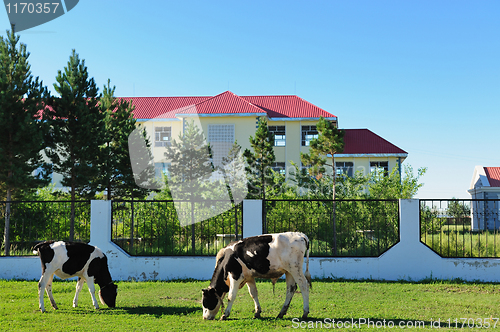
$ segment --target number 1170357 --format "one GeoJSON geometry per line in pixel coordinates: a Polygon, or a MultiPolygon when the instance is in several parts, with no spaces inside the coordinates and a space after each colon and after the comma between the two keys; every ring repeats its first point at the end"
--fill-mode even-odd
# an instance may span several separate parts
{"type": "Polygon", "coordinates": [[[36,14],[42,14],[55,13],[60,3],[59,2],[49,3],[44,3],[22,2],[14,2],[5,4],[8,14],[23,14],[27,13],[31,14],[35,13],[36,14]]]}
{"type": "Polygon", "coordinates": [[[449,328],[496,328],[499,318],[488,317],[490,318],[463,318],[457,319],[459,318],[452,319],[450,318],[445,321],[449,328]]]}

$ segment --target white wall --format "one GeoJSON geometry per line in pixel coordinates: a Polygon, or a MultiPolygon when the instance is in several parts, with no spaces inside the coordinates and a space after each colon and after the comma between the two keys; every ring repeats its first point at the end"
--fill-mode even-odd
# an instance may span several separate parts
{"type": "MultiPolygon", "coordinates": [[[[326,277],[357,279],[398,280],[411,280],[416,281],[427,278],[448,279],[460,278],[470,280],[500,282],[500,259],[442,258],[419,241],[419,200],[400,200],[400,242],[378,258],[332,258],[322,257],[310,258],[310,271],[313,277],[321,278],[326,277]]],[[[166,257],[136,257],[130,256],[111,242],[111,204],[107,201],[93,201],[91,211],[91,243],[101,248],[108,257],[111,275],[116,280],[163,280],[189,278],[207,280],[211,278],[215,263],[215,257],[192,257],[188,256],[166,257]]],[[[41,272],[39,257],[0,257],[0,279],[39,279],[41,272]]],[[[262,205],[260,201],[244,201],[243,235],[247,236],[259,234],[261,229],[262,205]]]]}

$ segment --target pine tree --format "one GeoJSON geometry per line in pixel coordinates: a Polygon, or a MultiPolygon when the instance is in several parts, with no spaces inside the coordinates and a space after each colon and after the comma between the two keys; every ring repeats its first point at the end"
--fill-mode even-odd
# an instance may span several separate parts
{"type": "Polygon", "coordinates": [[[345,132],[339,129],[331,122],[321,117],[317,124],[318,138],[310,141],[310,153],[308,154],[301,153],[301,160],[304,165],[311,165],[312,175],[319,177],[324,174],[316,172],[320,171],[324,172],[324,167],[326,165],[326,159],[322,156],[331,154],[332,180],[332,219],[334,238],[334,252],[337,252],[336,212],[335,194],[336,188],[336,181],[335,154],[343,151],[344,147],[344,141],[343,139],[345,132]]]}
{"type": "Polygon", "coordinates": [[[253,152],[248,149],[245,149],[244,156],[247,162],[248,190],[249,197],[256,199],[266,199],[266,185],[271,185],[273,182],[272,166],[275,161],[274,147],[274,138],[268,130],[267,119],[263,117],[260,117],[255,135],[250,137],[250,142],[253,152]]]}
{"type": "Polygon", "coordinates": [[[173,140],[170,146],[166,145],[165,159],[170,160],[168,186],[175,199],[181,199],[197,201],[204,199],[205,187],[204,188],[205,181],[211,177],[213,170],[213,165],[210,159],[210,148],[206,143],[203,134],[195,124],[191,120],[187,125],[183,135],[180,134],[178,140],[173,140]]]}
{"type": "Polygon", "coordinates": [[[206,142],[203,134],[194,122],[194,121],[187,122],[184,134],[179,134],[178,141],[173,139],[171,146],[167,145],[165,155],[166,159],[170,161],[169,172],[167,179],[168,188],[175,202],[176,210],[182,227],[191,224],[191,243],[192,253],[195,254],[195,223],[204,219],[196,216],[195,215],[196,203],[201,203],[211,198],[212,189],[209,180],[213,173],[214,167],[211,161],[211,150],[209,146],[206,142]]]}
{"type": "Polygon", "coordinates": [[[44,135],[47,129],[41,118],[41,114],[44,107],[44,100],[49,97],[48,90],[38,78],[33,78],[28,61],[29,54],[24,43],[18,44],[20,36],[15,36],[14,32],[9,32],[6,38],[0,37],[0,180],[2,195],[6,201],[4,238],[3,242],[5,255],[10,255],[10,243],[9,234],[11,207],[10,201],[23,190],[29,190],[46,185],[49,181],[49,166],[44,164],[40,152],[43,148],[44,142],[44,135]],[[34,175],[36,169],[42,170],[34,175]]]}
{"type": "Polygon", "coordinates": [[[84,60],[80,60],[78,54],[73,50],[66,67],[58,73],[54,87],[60,97],[53,100],[52,105],[53,110],[49,122],[53,129],[52,134],[52,144],[45,152],[52,162],[55,172],[63,175],[61,183],[70,188],[71,202],[70,240],[74,239],[75,208],[74,203],[76,196],[92,197],[97,190],[97,179],[102,168],[104,159],[101,147],[106,143],[105,124],[105,115],[98,105],[98,89],[93,78],[89,78],[88,71],[84,60]]]}
{"type": "Polygon", "coordinates": [[[222,173],[229,196],[233,204],[237,204],[245,198],[248,192],[247,184],[247,180],[245,172],[245,161],[242,153],[241,152],[241,147],[235,140],[227,156],[222,158],[222,163],[219,171],[222,173]]]}
{"type": "Polygon", "coordinates": [[[321,117],[317,124],[318,138],[310,141],[310,154],[301,153],[301,159],[303,164],[311,167],[309,170],[311,176],[320,177],[325,173],[325,166],[331,166],[333,171],[332,178],[332,200],[336,199],[335,198],[336,171],[335,166],[335,154],[343,152],[344,146],[344,141],[343,139],[345,132],[335,127],[333,123],[321,117]],[[328,165],[324,156],[329,155],[331,155],[331,165],[328,165]]]}
{"type": "MultiPolygon", "coordinates": [[[[111,88],[109,78],[108,83],[104,87],[102,98],[100,100],[100,105],[102,112],[106,114],[105,120],[107,137],[103,155],[104,159],[104,164],[99,181],[100,188],[107,191],[107,199],[110,200],[114,197],[145,197],[150,191],[149,189],[141,188],[136,185],[136,179],[132,170],[128,142],[129,136],[133,133],[136,128],[136,121],[133,116],[134,107],[131,101],[120,100],[115,98],[114,94],[116,87],[111,88]]],[[[149,140],[146,140],[146,148],[150,147],[149,140]]],[[[149,175],[150,180],[154,178],[154,173],[149,175]]],[[[144,137],[145,134],[144,128],[141,132],[144,137]]],[[[154,171],[154,167],[147,170],[154,171]]]]}

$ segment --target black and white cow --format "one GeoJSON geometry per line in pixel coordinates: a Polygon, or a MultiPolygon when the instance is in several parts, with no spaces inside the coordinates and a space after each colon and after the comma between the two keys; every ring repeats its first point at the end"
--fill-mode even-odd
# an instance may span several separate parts
{"type": "Polygon", "coordinates": [[[231,309],[239,289],[246,283],[250,294],[255,304],[255,318],[259,318],[261,311],[256,287],[255,278],[261,278],[272,279],[274,283],[285,273],[287,289],[285,302],[277,318],[281,318],[286,314],[292,298],[299,284],[303,299],[303,319],[307,318],[309,311],[309,287],[311,283],[311,276],[308,270],[309,260],[309,240],[305,234],[293,232],[269,234],[246,238],[230,244],[218,252],[216,259],[216,266],[209,287],[202,290],[203,319],[213,320],[223,303],[224,296],[228,292],[228,302],[227,307],[220,319],[223,320],[229,317],[231,309]],[[303,269],[303,261],[306,252],[306,270],[304,276],[303,269]]]}
{"type": "Polygon", "coordinates": [[[117,292],[117,287],[112,281],[107,262],[107,258],[103,252],[98,248],[84,243],[57,241],[59,242],[48,241],[37,244],[34,248],[34,253],[39,255],[42,266],[42,275],[38,283],[39,305],[41,312],[45,312],[44,303],[44,288],[49,298],[53,308],[58,309],[52,294],[52,283],[54,274],[63,279],[78,276],[78,281],[76,287],[76,292],[73,302],[73,307],[77,307],[78,297],[83,286],[83,282],[86,281],[92,298],[92,302],[95,308],[99,308],[95,295],[95,282],[100,286],[99,296],[102,303],[110,307],[115,307],[117,292]]]}

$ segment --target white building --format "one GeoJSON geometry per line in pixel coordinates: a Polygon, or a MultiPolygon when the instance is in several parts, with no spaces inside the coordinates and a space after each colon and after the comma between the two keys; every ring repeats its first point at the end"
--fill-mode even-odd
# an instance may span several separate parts
{"type": "Polygon", "coordinates": [[[477,200],[472,202],[471,206],[472,216],[472,230],[499,230],[500,228],[499,214],[500,210],[499,206],[500,200],[500,167],[490,167],[476,166],[474,172],[469,190],[468,191],[472,199],[477,200]]]}

